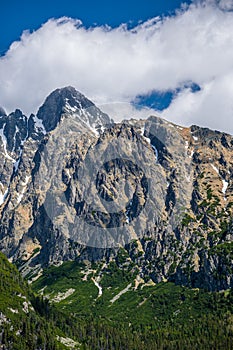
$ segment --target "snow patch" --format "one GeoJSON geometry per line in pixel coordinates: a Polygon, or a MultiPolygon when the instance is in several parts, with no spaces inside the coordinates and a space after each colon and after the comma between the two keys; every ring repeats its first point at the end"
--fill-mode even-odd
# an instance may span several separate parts
{"type": "Polygon", "coordinates": [[[194,136],[193,137],[193,138],[196,142],[198,139],[198,137],[194,136]]]}
{"type": "MultiPolygon", "coordinates": [[[[222,192],[224,195],[225,197],[226,191],[227,189],[229,184],[226,180],[222,179],[223,187],[222,188],[222,192]]],[[[225,198],[224,198],[225,200],[227,199],[225,198]]]]}
{"type": "Polygon", "coordinates": [[[19,171],[18,170],[19,165],[21,158],[21,153],[19,157],[16,161],[15,160],[13,167],[15,172],[19,171]]]}
{"type": "Polygon", "coordinates": [[[191,150],[191,152],[189,156],[189,158],[193,159],[192,158],[194,153],[194,150],[191,150]]]}
{"type": "Polygon", "coordinates": [[[7,190],[3,193],[4,192],[0,191],[0,206],[4,203],[7,197],[9,190],[9,188],[7,188],[7,190]]]}
{"type": "Polygon", "coordinates": [[[66,168],[68,169],[65,169],[66,174],[70,180],[72,177],[70,173],[70,169],[66,168]]]}
{"type": "Polygon", "coordinates": [[[158,150],[156,148],[151,142],[150,138],[149,138],[145,136],[144,137],[145,129],[143,126],[141,129],[141,136],[143,136],[143,137],[146,141],[146,142],[150,144],[155,154],[156,158],[156,162],[158,162],[158,150]]]}
{"type": "Polygon", "coordinates": [[[100,121],[98,119],[99,114],[94,122],[91,126],[90,122],[91,116],[93,119],[93,116],[85,109],[83,109],[79,101],[76,100],[77,102],[78,107],[73,107],[69,105],[68,99],[66,99],[66,103],[64,108],[64,112],[67,113],[69,113],[80,118],[81,122],[85,125],[97,136],[99,136],[99,132],[96,130],[97,126],[100,127],[102,133],[104,130],[104,128],[100,121]]]}
{"type": "Polygon", "coordinates": [[[77,108],[70,106],[70,105],[67,101],[64,108],[65,112],[77,112],[77,108]]]}
{"type": "Polygon", "coordinates": [[[36,116],[35,115],[33,119],[34,119],[36,131],[39,131],[42,132],[45,136],[46,132],[46,131],[43,124],[43,121],[36,116]]]}
{"type": "Polygon", "coordinates": [[[146,127],[142,127],[140,131],[141,131],[141,136],[144,136],[145,128],[146,127]]]}
{"type": "Polygon", "coordinates": [[[150,138],[149,138],[145,136],[143,136],[144,138],[147,142],[147,143],[151,144],[151,142],[150,138]]]}
{"type": "Polygon", "coordinates": [[[8,154],[7,149],[7,140],[4,134],[4,132],[5,124],[4,126],[1,130],[0,128],[0,135],[2,140],[4,151],[5,157],[13,162],[15,162],[15,159],[14,159],[8,154]]]}
{"type": "Polygon", "coordinates": [[[102,288],[97,281],[93,278],[91,278],[93,282],[98,289],[99,290],[98,297],[99,298],[102,294],[102,288]]]}
{"type": "Polygon", "coordinates": [[[96,125],[96,123],[94,123],[92,127],[90,124],[90,121],[89,120],[90,114],[83,109],[81,109],[80,112],[80,117],[82,117],[82,120],[91,131],[97,136],[99,136],[99,134],[97,130],[95,129],[96,125]],[[86,119],[84,122],[83,117],[83,115],[86,119]]]}
{"type": "Polygon", "coordinates": [[[126,211],[125,215],[126,219],[126,223],[129,224],[130,223],[130,219],[128,215],[128,211],[126,211]]]}
{"type": "Polygon", "coordinates": [[[156,156],[156,161],[158,161],[158,151],[155,146],[151,144],[152,149],[153,149],[156,156]]]}
{"type": "Polygon", "coordinates": [[[26,188],[30,178],[30,176],[26,176],[25,180],[26,181],[22,183],[23,187],[21,192],[22,193],[18,194],[17,203],[18,204],[20,203],[26,190],[26,188]]]}
{"type": "Polygon", "coordinates": [[[14,134],[14,141],[13,150],[15,150],[16,144],[16,136],[18,132],[19,134],[19,130],[17,124],[16,126],[16,130],[14,134]]]}
{"type": "Polygon", "coordinates": [[[212,167],[221,178],[223,186],[222,187],[222,192],[224,196],[224,200],[226,201],[226,197],[225,196],[229,183],[224,179],[220,176],[219,169],[217,168],[212,164],[211,165],[212,167]]]}
{"type": "Polygon", "coordinates": [[[217,167],[212,164],[211,165],[212,167],[219,176],[219,171],[217,167]]]}

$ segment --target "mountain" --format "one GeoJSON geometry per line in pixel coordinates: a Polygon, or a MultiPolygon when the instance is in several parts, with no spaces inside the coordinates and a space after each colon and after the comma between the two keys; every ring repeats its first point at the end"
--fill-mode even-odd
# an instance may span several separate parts
{"type": "Polygon", "coordinates": [[[233,137],[227,134],[195,126],[188,128],[175,125],[153,115],[145,120],[128,120],[116,124],[87,98],[71,87],[56,90],[49,95],[35,116],[26,117],[19,109],[7,116],[3,110],[0,114],[0,151],[3,160],[0,166],[0,250],[19,267],[22,274],[33,282],[43,274],[45,269],[52,265],[60,265],[66,261],[93,262],[103,266],[99,272],[99,280],[103,279],[112,261],[118,261],[119,251],[123,250],[127,258],[127,264],[132,264],[137,272],[136,279],[142,284],[168,281],[195,288],[205,288],[210,291],[224,290],[232,287],[233,236],[232,227],[233,180],[233,137]]]}
{"type": "Polygon", "coordinates": [[[117,123],[71,86],[54,91],[48,96],[36,115],[25,116],[19,109],[9,115],[0,108],[0,234],[0,249],[6,256],[0,253],[0,349],[8,350],[104,349],[108,350],[175,349],[232,349],[233,310],[232,275],[233,251],[232,213],[233,201],[233,137],[225,133],[195,126],[183,127],[154,116],[144,120],[129,120],[117,123]]]}

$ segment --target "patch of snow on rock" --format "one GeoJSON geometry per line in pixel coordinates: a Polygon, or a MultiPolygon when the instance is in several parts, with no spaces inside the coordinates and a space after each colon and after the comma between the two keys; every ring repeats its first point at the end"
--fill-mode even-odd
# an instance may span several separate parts
{"type": "Polygon", "coordinates": [[[214,169],[217,174],[219,174],[219,169],[218,171],[217,167],[212,164],[211,165],[213,169],[214,169]]]}
{"type": "Polygon", "coordinates": [[[26,176],[25,180],[26,181],[22,183],[23,187],[21,192],[22,193],[18,194],[17,204],[19,204],[21,201],[26,190],[26,188],[30,178],[30,176],[26,176]]]}
{"type": "Polygon", "coordinates": [[[4,129],[5,125],[1,130],[0,128],[0,135],[2,140],[5,156],[6,158],[10,160],[14,163],[15,161],[15,159],[14,159],[8,154],[7,149],[7,140],[4,134],[4,129]]]}
{"type": "Polygon", "coordinates": [[[226,180],[222,179],[223,187],[222,188],[222,192],[224,195],[224,199],[226,202],[226,196],[225,198],[226,191],[228,187],[229,184],[226,180]]]}
{"type": "Polygon", "coordinates": [[[98,281],[96,281],[93,277],[92,280],[96,287],[98,288],[99,292],[98,296],[99,298],[102,294],[102,288],[99,284],[98,281]]]}
{"type": "Polygon", "coordinates": [[[8,187],[7,190],[3,193],[0,189],[0,206],[4,203],[7,197],[9,191],[8,187]]]}
{"type": "Polygon", "coordinates": [[[35,124],[35,126],[36,130],[42,132],[45,136],[46,132],[46,131],[43,124],[43,121],[36,116],[34,116],[34,119],[33,117],[35,124]]]}

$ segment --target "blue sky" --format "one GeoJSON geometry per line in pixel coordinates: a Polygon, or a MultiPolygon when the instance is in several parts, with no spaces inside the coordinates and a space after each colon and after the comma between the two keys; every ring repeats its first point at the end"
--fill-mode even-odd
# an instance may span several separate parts
{"type": "Polygon", "coordinates": [[[48,94],[56,88],[71,85],[84,94],[117,120],[133,117],[137,118],[146,117],[150,114],[155,114],[179,124],[186,125],[195,124],[233,133],[233,107],[232,103],[233,89],[233,0],[199,0],[187,1],[181,6],[181,1],[176,0],[112,1],[75,1],[69,0],[57,1],[1,0],[0,41],[0,105],[9,113],[19,107],[25,114],[36,113],[48,94]]]}
{"type": "MultiPolygon", "coordinates": [[[[116,27],[126,22],[130,28],[151,18],[158,16],[170,16],[174,15],[176,9],[180,8],[182,1],[178,0],[147,0],[141,1],[130,0],[126,1],[122,0],[114,1],[103,0],[97,1],[80,1],[74,0],[50,1],[42,0],[38,1],[24,0],[19,1],[15,0],[13,1],[4,1],[1,11],[0,32],[0,55],[4,55],[13,41],[19,40],[22,33],[25,30],[33,31],[37,29],[50,18],[59,18],[65,16],[80,19],[85,27],[108,25],[112,27],[116,27]]],[[[175,91],[168,91],[164,93],[154,91],[148,96],[138,96],[137,101],[139,105],[151,107],[157,107],[160,111],[169,106],[175,91]]],[[[189,4],[189,0],[185,2],[189,4]]]]}
{"type": "Polygon", "coordinates": [[[139,20],[143,21],[156,16],[166,14],[172,14],[176,8],[179,8],[182,1],[178,0],[126,0],[128,1],[120,0],[115,1],[105,0],[94,1],[86,0],[56,0],[39,0],[35,1],[29,0],[1,0],[0,43],[0,53],[3,54],[8,48],[13,41],[18,40],[24,30],[36,30],[50,18],[58,18],[64,16],[81,19],[85,26],[102,25],[107,24],[113,27],[120,25],[122,23],[130,23],[137,24],[139,20]]]}

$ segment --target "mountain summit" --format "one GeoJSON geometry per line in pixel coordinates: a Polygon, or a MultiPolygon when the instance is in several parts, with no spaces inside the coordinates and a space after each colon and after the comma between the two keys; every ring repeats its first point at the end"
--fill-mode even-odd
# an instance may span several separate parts
{"type": "Polygon", "coordinates": [[[46,99],[43,105],[39,109],[37,116],[38,119],[42,121],[46,131],[48,132],[54,129],[61,120],[62,116],[65,114],[76,114],[80,119],[86,123],[92,128],[97,129],[104,125],[112,123],[107,114],[102,112],[88,99],[74,88],[70,86],[58,89],[57,89],[50,94],[46,99]]]}

